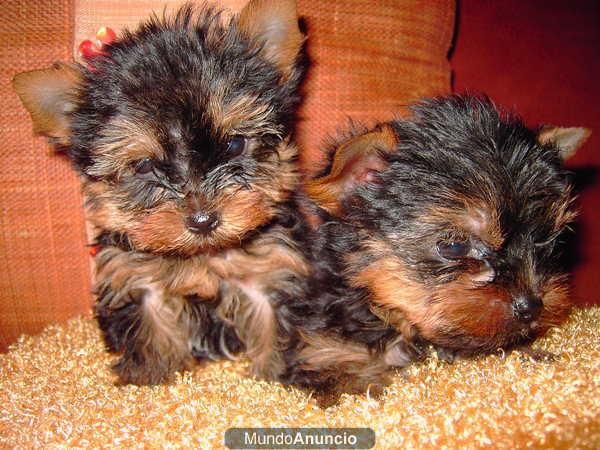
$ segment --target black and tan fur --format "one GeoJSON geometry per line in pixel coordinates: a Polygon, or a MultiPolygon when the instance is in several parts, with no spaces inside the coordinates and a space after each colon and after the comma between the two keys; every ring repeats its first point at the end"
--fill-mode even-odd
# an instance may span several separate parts
{"type": "Polygon", "coordinates": [[[34,129],[66,152],[82,179],[86,210],[100,250],[96,257],[96,314],[110,350],[123,353],[115,367],[122,383],[159,384],[196,359],[230,357],[244,348],[258,376],[291,384],[341,391],[360,391],[384,383],[390,367],[401,367],[422,356],[424,347],[431,343],[445,355],[482,353],[526,343],[563,321],[570,308],[566,278],[558,264],[562,237],[574,215],[570,183],[560,161],[586,138],[586,130],[547,128],[532,132],[517,118],[501,113],[485,98],[457,96],[424,101],[413,107],[413,116],[349,134],[335,149],[329,169],[304,187],[312,203],[298,193],[297,151],[291,138],[301,72],[300,55],[303,41],[293,0],[251,0],[238,16],[228,19],[212,8],[184,8],[172,18],[151,19],[134,32],[127,32],[85,65],[58,64],[50,68],[16,75],[13,85],[33,119],[34,129]]]}
{"type": "Polygon", "coordinates": [[[306,192],[322,209],[312,248],[314,292],[287,305],[284,319],[294,325],[285,353],[286,369],[281,380],[306,386],[361,391],[372,385],[383,385],[391,367],[401,367],[422,356],[424,348],[433,345],[444,358],[490,352],[526,344],[565,320],[571,307],[567,279],[560,265],[562,242],[575,215],[572,189],[561,159],[584,142],[589,132],[580,128],[527,129],[518,117],[499,111],[486,97],[452,96],[422,101],[413,106],[411,117],[352,132],[334,148],[330,166],[317,178],[307,183],[306,192]]]}
{"type": "Polygon", "coordinates": [[[253,361],[255,373],[274,378],[283,364],[278,352],[278,333],[273,306],[298,290],[293,281],[308,274],[308,264],[291,235],[297,216],[293,195],[298,181],[297,150],[291,138],[302,68],[301,50],[304,38],[299,29],[295,0],[251,0],[239,15],[229,18],[213,7],[183,7],[174,17],[152,18],[133,31],[125,31],[100,54],[82,64],[58,63],[51,68],[18,74],[12,84],[32,116],[35,131],[46,136],[69,156],[82,179],[86,211],[100,249],[95,261],[96,314],[110,350],[124,353],[115,367],[121,382],[143,384],[161,383],[196,359],[230,356],[244,347],[253,361]]]}

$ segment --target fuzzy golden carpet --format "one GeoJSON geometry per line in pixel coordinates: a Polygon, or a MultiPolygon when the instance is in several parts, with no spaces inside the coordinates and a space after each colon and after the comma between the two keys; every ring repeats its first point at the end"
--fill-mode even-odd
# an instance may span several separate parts
{"type": "Polygon", "coordinates": [[[223,446],[223,434],[228,427],[302,426],[323,427],[371,427],[376,431],[376,448],[456,448],[460,447],[529,448],[600,448],[600,307],[576,311],[566,325],[552,332],[534,346],[559,355],[558,360],[548,363],[535,362],[517,351],[505,357],[496,355],[446,364],[432,356],[424,363],[414,365],[399,376],[378,400],[363,396],[343,396],[338,404],[325,410],[319,408],[314,400],[301,391],[276,384],[253,380],[246,375],[247,365],[245,361],[209,363],[181,376],[172,385],[155,387],[115,386],[109,366],[114,357],[104,352],[99,332],[91,319],[77,319],[60,326],[51,326],[37,337],[24,337],[6,354],[0,356],[0,447],[45,447],[49,446],[84,447],[162,447],[170,443],[174,447],[218,448],[223,446]]]}

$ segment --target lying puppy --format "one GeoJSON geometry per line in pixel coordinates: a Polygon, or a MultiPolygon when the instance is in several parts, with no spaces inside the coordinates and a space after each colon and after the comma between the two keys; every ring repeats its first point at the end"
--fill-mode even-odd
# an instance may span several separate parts
{"type": "Polygon", "coordinates": [[[412,118],[382,124],[372,130],[355,133],[336,147],[329,169],[322,176],[306,184],[306,192],[322,209],[323,223],[314,234],[312,294],[288,304],[278,312],[281,321],[291,323],[285,355],[286,369],[279,380],[311,387],[361,391],[371,384],[382,384],[390,367],[403,366],[422,355],[423,346],[431,344],[447,355],[469,355],[517,346],[531,341],[565,320],[571,307],[566,276],[560,269],[561,237],[575,216],[571,186],[562,165],[563,155],[572,153],[590,133],[584,129],[547,128],[536,131],[526,128],[519,118],[502,113],[487,98],[453,96],[423,101],[412,107],[412,118]]]}

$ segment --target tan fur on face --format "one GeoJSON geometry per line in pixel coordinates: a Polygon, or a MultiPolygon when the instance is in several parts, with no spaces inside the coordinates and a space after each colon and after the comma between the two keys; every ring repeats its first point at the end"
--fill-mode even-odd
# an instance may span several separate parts
{"type": "Polygon", "coordinates": [[[372,311],[386,322],[395,327],[401,332],[410,330],[412,325],[420,325],[421,321],[425,319],[430,320],[434,318],[427,318],[427,302],[430,297],[430,292],[418,283],[407,278],[408,272],[401,261],[397,258],[392,256],[386,256],[379,259],[351,277],[351,281],[354,286],[366,288],[371,292],[373,305],[372,311]]]}
{"type": "Polygon", "coordinates": [[[88,222],[95,228],[116,231],[124,231],[130,227],[132,219],[129,215],[122,211],[120,207],[122,200],[112,192],[109,185],[103,182],[93,182],[84,180],[82,189],[85,200],[84,205],[88,222]]]}
{"type": "Polygon", "coordinates": [[[127,232],[131,240],[137,248],[159,251],[167,251],[182,246],[187,233],[184,222],[185,217],[183,213],[170,204],[163,204],[157,208],[146,213],[140,214],[139,222],[131,222],[131,225],[127,232]]]}
{"type": "Polygon", "coordinates": [[[500,249],[504,241],[504,238],[498,217],[496,213],[496,209],[487,207],[476,201],[468,199],[459,199],[464,206],[460,208],[434,207],[426,214],[422,218],[423,221],[448,228],[461,232],[476,236],[487,245],[490,249],[500,249]]]}
{"type": "MultiPolygon", "coordinates": [[[[568,286],[563,276],[554,277],[544,283],[539,294],[544,306],[540,317],[529,325],[518,322],[513,313],[512,307],[513,293],[493,283],[479,283],[473,272],[467,270],[451,281],[429,286],[422,285],[408,266],[399,258],[393,255],[386,243],[374,240],[365,242],[365,250],[377,260],[350,276],[354,286],[367,288],[370,292],[371,310],[385,322],[397,329],[409,341],[417,330],[420,335],[433,343],[451,348],[458,344],[460,350],[470,350],[461,346],[460,341],[455,338],[465,339],[476,348],[491,350],[515,343],[521,335],[539,336],[550,327],[558,325],[566,318],[571,306],[568,295],[568,286]]],[[[536,284],[534,271],[530,264],[524,263],[522,272],[516,274],[516,286],[532,286],[536,284]]],[[[350,266],[359,259],[349,259],[350,266]]]]}
{"type": "Polygon", "coordinates": [[[541,334],[551,327],[557,326],[564,322],[573,307],[573,304],[570,298],[570,291],[568,283],[568,279],[566,275],[553,277],[545,283],[541,297],[544,307],[540,316],[537,320],[537,324],[536,331],[541,334]]]}
{"type": "Polygon", "coordinates": [[[249,232],[268,222],[275,214],[271,204],[267,203],[262,195],[256,191],[240,190],[233,194],[228,196],[227,200],[221,203],[220,211],[222,224],[216,229],[217,240],[222,241],[228,239],[232,242],[238,242],[249,232]]]}
{"type": "Polygon", "coordinates": [[[487,343],[494,348],[507,344],[503,339],[508,338],[514,321],[510,307],[510,298],[508,293],[491,285],[475,286],[470,275],[465,274],[457,280],[436,287],[428,288],[411,279],[410,272],[400,260],[392,256],[388,256],[377,261],[353,277],[353,282],[358,286],[367,287],[371,292],[374,305],[373,312],[391,324],[401,333],[407,333],[405,337],[409,339],[414,335],[413,327],[417,328],[420,335],[434,343],[451,346],[448,336],[457,331],[461,334],[476,339],[478,343],[487,343]]]}
{"type": "Polygon", "coordinates": [[[265,198],[272,202],[278,203],[285,202],[297,188],[300,180],[300,175],[297,169],[297,161],[298,151],[296,146],[285,139],[278,145],[271,154],[268,160],[261,162],[263,169],[263,175],[259,177],[252,187],[256,191],[260,192],[265,198]]]}
{"type": "Polygon", "coordinates": [[[186,229],[185,220],[189,212],[170,202],[162,204],[156,208],[140,213],[123,211],[119,206],[121,202],[117,197],[111,194],[110,187],[104,183],[88,183],[84,191],[88,199],[87,203],[88,217],[94,226],[104,229],[127,233],[134,245],[141,250],[149,250],[157,252],[176,252],[190,255],[215,248],[224,248],[239,244],[246,234],[267,222],[274,216],[275,211],[271,205],[258,191],[239,190],[227,196],[227,200],[221,203],[220,216],[220,226],[211,234],[205,237],[195,235],[186,229]]]}
{"type": "Polygon", "coordinates": [[[275,204],[285,201],[292,193],[299,180],[299,175],[295,167],[296,147],[285,141],[278,146],[272,162],[265,162],[265,176],[252,185],[251,189],[239,189],[229,188],[217,193],[217,197],[207,199],[202,196],[207,211],[217,213],[220,217],[219,226],[208,236],[198,236],[188,231],[185,225],[186,218],[195,211],[188,210],[189,202],[166,201],[154,208],[140,212],[123,210],[122,206],[127,201],[110,183],[86,181],[83,187],[89,220],[95,228],[127,233],[136,248],[157,252],[174,252],[186,255],[191,255],[206,251],[212,251],[239,245],[248,233],[270,221],[276,214],[275,204]]]}
{"type": "Polygon", "coordinates": [[[147,158],[159,160],[164,158],[164,151],[154,135],[143,124],[124,117],[118,117],[113,119],[103,128],[102,133],[99,137],[94,151],[96,155],[92,165],[88,170],[90,175],[95,176],[119,175],[126,170],[131,170],[132,163],[147,158]]]}
{"type": "Polygon", "coordinates": [[[212,95],[208,107],[208,113],[212,119],[213,123],[218,124],[220,130],[222,130],[223,136],[240,134],[249,137],[266,134],[281,137],[283,130],[273,124],[271,117],[273,113],[273,106],[268,104],[259,103],[257,95],[249,95],[237,97],[227,104],[212,95]]]}
{"type": "Polygon", "coordinates": [[[263,203],[260,195],[256,192],[240,190],[227,201],[221,204],[221,208],[217,211],[220,216],[219,226],[207,236],[199,236],[187,230],[185,223],[188,212],[166,204],[146,213],[136,222],[131,222],[130,228],[126,231],[136,247],[161,253],[174,251],[178,253],[191,255],[207,251],[239,245],[247,233],[267,222],[274,216],[274,211],[267,205],[263,203]]]}
{"type": "Polygon", "coordinates": [[[504,344],[501,337],[511,330],[511,323],[515,320],[512,315],[511,304],[512,299],[508,292],[491,284],[480,286],[474,285],[471,276],[463,273],[458,279],[438,287],[434,291],[432,299],[435,303],[430,306],[432,315],[439,317],[439,323],[431,323],[425,322],[427,326],[422,328],[424,335],[434,341],[438,340],[436,335],[439,331],[444,329],[444,324],[458,329],[464,334],[482,339],[499,339],[499,345],[504,344]]]}

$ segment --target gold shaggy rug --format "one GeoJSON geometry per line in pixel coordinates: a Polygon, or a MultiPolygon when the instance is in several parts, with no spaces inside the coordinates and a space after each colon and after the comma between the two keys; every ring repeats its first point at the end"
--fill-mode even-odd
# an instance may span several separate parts
{"type": "Polygon", "coordinates": [[[536,362],[520,352],[490,356],[447,364],[433,356],[397,375],[393,384],[377,400],[366,396],[343,396],[335,406],[322,410],[310,395],[295,389],[252,379],[246,375],[246,361],[210,363],[182,375],[171,385],[154,387],[116,386],[109,367],[114,357],[104,352],[99,332],[92,319],[76,319],[62,325],[49,327],[39,336],[21,338],[8,353],[0,356],[0,447],[81,447],[222,448],[225,430],[231,427],[371,427],[376,433],[376,448],[600,448],[600,307],[576,310],[568,322],[538,342],[535,347],[559,355],[554,362],[536,362]]]}

